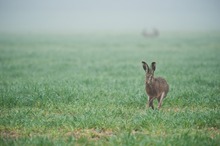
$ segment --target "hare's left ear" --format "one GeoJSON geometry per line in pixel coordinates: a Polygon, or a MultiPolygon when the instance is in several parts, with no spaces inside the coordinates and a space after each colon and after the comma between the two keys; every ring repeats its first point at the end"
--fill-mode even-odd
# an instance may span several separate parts
{"type": "Polygon", "coordinates": [[[144,72],[149,72],[149,67],[146,62],[142,61],[143,67],[143,69],[146,71],[144,72]]]}
{"type": "Polygon", "coordinates": [[[156,62],[152,62],[151,67],[154,72],[156,69],[156,62]]]}

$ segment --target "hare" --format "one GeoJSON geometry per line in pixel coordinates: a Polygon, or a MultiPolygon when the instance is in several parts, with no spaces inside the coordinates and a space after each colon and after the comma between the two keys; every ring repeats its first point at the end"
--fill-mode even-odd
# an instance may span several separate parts
{"type": "Polygon", "coordinates": [[[166,81],[166,80],[160,77],[154,78],[154,72],[156,68],[156,62],[152,62],[151,67],[150,69],[148,65],[146,62],[142,61],[143,67],[146,73],[146,84],[145,82],[146,88],[145,86],[146,92],[149,98],[148,101],[148,106],[154,109],[153,101],[156,97],[157,99],[159,104],[158,105],[158,110],[161,107],[163,98],[165,98],[169,90],[169,86],[166,81]]]}

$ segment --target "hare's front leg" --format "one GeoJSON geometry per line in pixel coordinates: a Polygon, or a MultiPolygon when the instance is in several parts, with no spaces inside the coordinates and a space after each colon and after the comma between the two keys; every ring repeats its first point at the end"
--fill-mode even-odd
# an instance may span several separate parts
{"type": "Polygon", "coordinates": [[[165,93],[163,91],[161,95],[159,99],[158,97],[159,106],[158,104],[158,108],[159,110],[162,104],[162,101],[164,97],[165,93]]]}
{"type": "Polygon", "coordinates": [[[150,108],[151,106],[153,110],[154,108],[153,104],[153,100],[154,98],[149,96],[148,101],[148,105],[150,108]]]}

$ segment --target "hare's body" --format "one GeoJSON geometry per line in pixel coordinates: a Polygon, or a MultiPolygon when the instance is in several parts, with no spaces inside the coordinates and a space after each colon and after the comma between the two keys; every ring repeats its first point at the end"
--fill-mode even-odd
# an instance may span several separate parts
{"type": "Polygon", "coordinates": [[[146,91],[148,95],[149,96],[157,98],[160,98],[162,93],[164,92],[165,96],[164,94],[165,97],[169,90],[169,87],[165,79],[164,79],[160,77],[152,79],[155,80],[150,84],[149,85],[146,81],[146,91]]]}
{"type": "Polygon", "coordinates": [[[154,109],[153,102],[153,101],[156,97],[159,103],[158,108],[160,108],[161,107],[163,98],[165,98],[169,90],[169,86],[166,81],[166,80],[160,77],[154,78],[154,72],[156,68],[156,64],[157,63],[153,62],[150,69],[147,64],[148,63],[142,62],[143,63],[143,67],[146,72],[146,81],[145,86],[146,92],[148,96],[149,97],[148,102],[149,107],[153,107],[151,108],[154,109]]]}

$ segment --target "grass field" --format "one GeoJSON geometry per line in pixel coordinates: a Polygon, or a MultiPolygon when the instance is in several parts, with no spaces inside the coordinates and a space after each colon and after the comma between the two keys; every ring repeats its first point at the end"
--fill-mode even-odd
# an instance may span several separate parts
{"type": "MultiPolygon", "coordinates": [[[[0,145],[124,145],[128,146],[143,145],[180,145],[216,146],[220,144],[220,33],[164,33],[158,38],[147,39],[138,34],[126,34],[72,35],[13,35],[5,34],[0,36],[0,145]],[[149,63],[153,61],[157,62],[155,76],[161,76],[167,79],[170,86],[170,90],[163,103],[161,110],[146,109],[147,96],[145,92],[145,74],[141,63],[142,59],[149,63]]],[[[153,105],[157,105],[156,99],[153,105]]]]}

